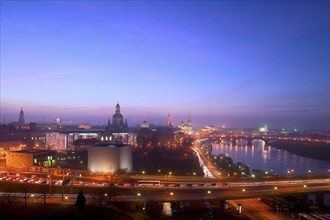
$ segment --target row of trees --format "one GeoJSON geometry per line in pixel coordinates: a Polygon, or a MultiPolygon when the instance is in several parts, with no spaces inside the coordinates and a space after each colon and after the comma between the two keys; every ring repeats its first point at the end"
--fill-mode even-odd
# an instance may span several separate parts
{"type": "MultiPolygon", "coordinates": [[[[43,205],[46,206],[48,200],[53,197],[53,193],[63,193],[64,187],[68,188],[67,186],[57,187],[56,188],[49,185],[39,185],[24,183],[0,182],[0,191],[5,192],[1,194],[0,199],[0,203],[4,204],[8,206],[15,202],[21,197],[24,201],[24,206],[27,207],[29,201],[31,202],[42,199],[43,205]]],[[[116,185],[124,181],[128,177],[125,171],[121,171],[116,173],[105,175],[104,178],[105,186],[100,188],[96,188],[93,190],[89,190],[90,194],[94,195],[94,200],[98,204],[102,204],[111,205],[111,203],[115,201],[117,196],[119,195],[121,191],[116,185]]],[[[77,208],[83,208],[82,201],[84,197],[82,189],[80,190],[77,197],[77,208]]]]}

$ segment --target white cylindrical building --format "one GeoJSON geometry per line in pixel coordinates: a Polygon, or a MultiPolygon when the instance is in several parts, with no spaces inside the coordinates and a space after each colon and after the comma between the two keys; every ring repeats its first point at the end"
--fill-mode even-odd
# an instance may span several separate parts
{"type": "Polygon", "coordinates": [[[103,173],[116,172],[119,170],[123,170],[132,171],[132,147],[129,145],[96,145],[89,148],[88,153],[88,169],[89,171],[98,173],[101,172],[103,173]]]}
{"type": "Polygon", "coordinates": [[[122,170],[126,170],[125,169],[129,172],[133,171],[132,170],[132,146],[128,145],[120,147],[120,158],[119,162],[120,162],[119,168],[122,170]]]}

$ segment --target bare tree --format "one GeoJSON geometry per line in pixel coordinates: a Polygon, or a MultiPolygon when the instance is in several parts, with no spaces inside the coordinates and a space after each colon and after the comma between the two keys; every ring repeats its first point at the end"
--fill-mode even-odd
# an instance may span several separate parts
{"type": "Polygon", "coordinates": [[[13,193],[14,191],[11,184],[9,184],[4,187],[4,192],[7,192],[3,194],[3,196],[8,207],[9,205],[10,207],[10,203],[11,204],[13,200],[17,199],[17,195],[16,197],[13,193]]]}
{"type": "Polygon", "coordinates": [[[24,204],[26,208],[27,206],[28,193],[31,192],[31,188],[29,184],[22,183],[24,184],[20,184],[19,187],[19,191],[23,194],[24,198],[24,204]]]}
{"type": "Polygon", "coordinates": [[[93,199],[96,205],[101,206],[103,206],[103,204],[106,200],[106,196],[107,196],[105,188],[97,188],[94,193],[94,197],[93,199]]]}
{"type": "Polygon", "coordinates": [[[161,203],[155,201],[151,201],[146,203],[146,209],[145,207],[146,211],[145,209],[147,215],[152,219],[160,219],[162,214],[162,207],[161,203]]]}
{"type": "Polygon", "coordinates": [[[119,195],[122,190],[118,187],[118,184],[122,184],[127,177],[127,172],[124,170],[122,171],[115,172],[105,176],[105,191],[106,203],[111,206],[112,202],[114,202],[115,201],[117,196],[119,195]]]}
{"type": "Polygon", "coordinates": [[[46,203],[47,199],[51,197],[50,193],[49,195],[49,190],[47,185],[41,185],[38,191],[41,195],[41,197],[43,200],[43,205],[46,206],[46,203]]]}

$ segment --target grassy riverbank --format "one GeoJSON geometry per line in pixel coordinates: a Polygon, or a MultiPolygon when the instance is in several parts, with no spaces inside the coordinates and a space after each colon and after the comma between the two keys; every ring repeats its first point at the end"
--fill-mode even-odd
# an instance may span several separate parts
{"type": "Polygon", "coordinates": [[[321,143],[310,143],[289,141],[277,141],[269,144],[272,145],[270,146],[280,149],[286,150],[291,153],[310,158],[315,159],[326,161],[330,163],[330,146],[329,144],[321,143]]]}

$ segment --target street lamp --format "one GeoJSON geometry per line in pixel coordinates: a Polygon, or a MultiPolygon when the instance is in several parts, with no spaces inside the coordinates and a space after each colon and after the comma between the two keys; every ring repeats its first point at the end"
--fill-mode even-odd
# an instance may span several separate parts
{"type": "Polygon", "coordinates": [[[175,194],[172,192],[170,192],[170,195],[173,196],[175,194]]]}
{"type": "Polygon", "coordinates": [[[290,185],[290,174],[293,174],[294,170],[292,168],[290,171],[290,169],[286,172],[288,173],[289,183],[290,185]]]}
{"type": "Polygon", "coordinates": [[[206,192],[209,194],[211,194],[211,191],[209,190],[206,192]]]}
{"type": "Polygon", "coordinates": [[[137,193],[137,196],[141,196],[141,193],[137,193]]]}

